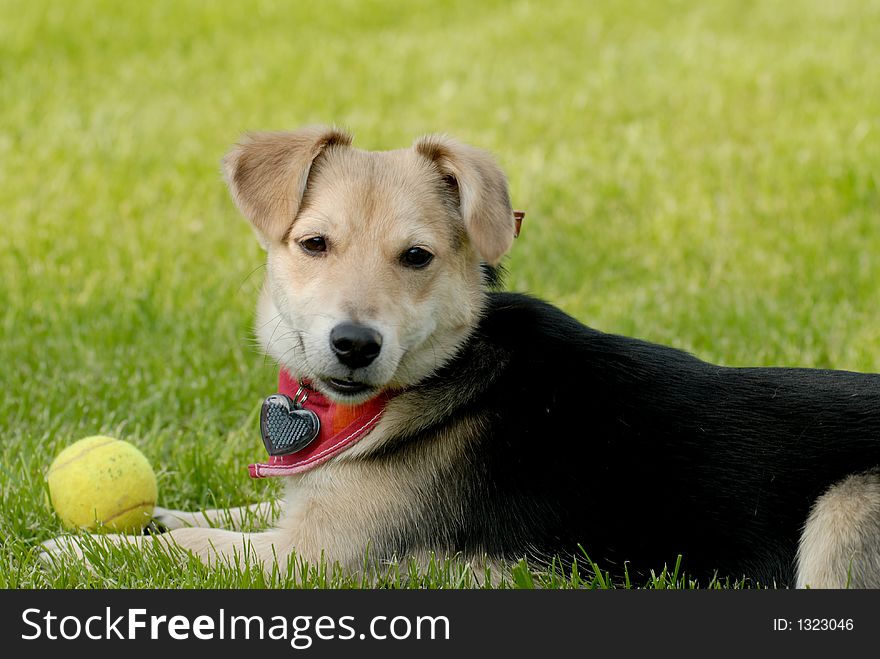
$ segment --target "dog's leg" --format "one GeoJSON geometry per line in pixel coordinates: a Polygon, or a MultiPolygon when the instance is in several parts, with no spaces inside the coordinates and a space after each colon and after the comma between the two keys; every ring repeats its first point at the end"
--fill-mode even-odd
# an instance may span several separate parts
{"type": "Polygon", "coordinates": [[[221,529],[207,528],[181,528],[164,534],[145,536],[113,534],[90,536],[62,536],[42,543],[43,551],[41,559],[50,565],[56,559],[71,558],[87,560],[86,549],[91,542],[113,545],[131,544],[143,551],[158,543],[170,549],[175,548],[191,552],[206,564],[251,560],[256,561],[268,572],[276,561],[282,566],[293,548],[289,534],[276,530],[257,533],[244,533],[221,529]]]}
{"type": "Polygon", "coordinates": [[[815,502],[801,536],[798,552],[797,588],[880,588],[880,472],[874,471],[865,474],[853,475],[834,485],[815,502]]]}
{"type": "Polygon", "coordinates": [[[233,530],[240,530],[246,523],[255,522],[262,526],[271,525],[279,513],[279,504],[270,502],[263,502],[246,506],[227,509],[209,509],[193,512],[174,510],[158,507],[154,509],[153,518],[166,529],[173,530],[188,527],[206,528],[219,526],[233,530]]]}

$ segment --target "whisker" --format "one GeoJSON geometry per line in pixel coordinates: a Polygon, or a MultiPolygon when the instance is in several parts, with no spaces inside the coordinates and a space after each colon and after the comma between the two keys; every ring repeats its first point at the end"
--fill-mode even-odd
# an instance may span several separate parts
{"type": "Polygon", "coordinates": [[[258,329],[260,329],[264,327],[270,323],[271,322],[281,317],[280,311],[277,315],[272,318],[261,325],[260,325],[258,329]]]}
{"type": "Polygon", "coordinates": [[[256,272],[262,268],[267,268],[267,263],[263,262],[251,271],[244,279],[241,283],[238,292],[241,292],[245,285],[248,281],[256,272]]]}
{"type": "Polygon", "coordinates": [[[266,360],[268,357],[269,350],[272,344],[273,338],[278,328],[283,321],[280,312],[277,317],[278,318],[278,322],[275,326],[266,345],[266,352],[264,355],[263,367],[266,365],[266,360]]]}

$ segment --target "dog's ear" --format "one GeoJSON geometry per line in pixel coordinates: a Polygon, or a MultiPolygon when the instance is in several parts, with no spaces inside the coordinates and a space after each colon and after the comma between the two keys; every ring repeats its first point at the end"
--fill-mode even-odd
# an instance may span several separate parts
{"type": "Polygon", "coordinates": [[[226,181],[236,205],[255,227],[264,245],[281,240],[297,213],[303,197],[313,162],[326,147],[334,145],[351,145],[351,136],[339,130],[323,127],[308,127],[295,132],[269,132],[249,134],[223,158],[223,168],[226,181]]]}
{"type": "Polygon", "coordinates": [[[416,141],[413,148],[434,163],[452,188],[457,192],[461,213],[467,233],[483,260],[494,266],[511,247],[515,234],[515,222],[507,187],[506,177],[491,155],[484,151],[461,143],[444,136],[426,136],[416,141]]]}

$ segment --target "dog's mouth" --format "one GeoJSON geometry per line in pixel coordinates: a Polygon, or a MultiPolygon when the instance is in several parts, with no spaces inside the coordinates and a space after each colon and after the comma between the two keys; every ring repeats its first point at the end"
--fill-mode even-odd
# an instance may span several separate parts
{"type": "Polygon", "coordinates": [[[363,394],[377,390],[375,386],[365,383],[352,380],[334,378],[322,379],[321,383],[328,389],[337,395],[345,397],[362,397],[363,394]]]}

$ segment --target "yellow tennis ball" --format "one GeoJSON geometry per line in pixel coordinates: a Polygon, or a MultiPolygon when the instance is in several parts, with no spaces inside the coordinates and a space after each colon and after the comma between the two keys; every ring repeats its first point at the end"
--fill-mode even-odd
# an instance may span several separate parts
{"type": "Polygon", "coordinates": [[[47,474],[48,493],[51,504],[64,524],[71,528],[120,532],[140,532],[150,521],[157,498],[157,485],[155,475],[145,456],[133,444],[106,436],[93,436],[79,440],[61,451],[52,463],[47,474]]]}

